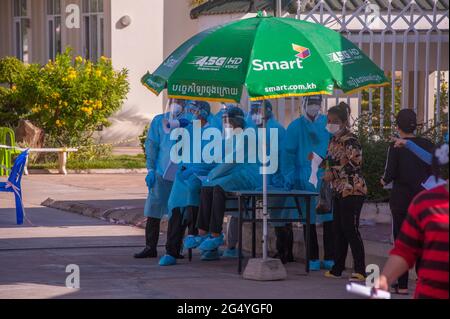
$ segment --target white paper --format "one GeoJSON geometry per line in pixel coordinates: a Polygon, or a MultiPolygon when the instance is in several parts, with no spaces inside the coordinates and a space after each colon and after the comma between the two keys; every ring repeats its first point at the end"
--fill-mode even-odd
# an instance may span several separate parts
{"type": "Polygon", "coordinates": [[[391,190],[393,187],[393,182],[390,183],[383,186],[383,188],[387,190],[391,190]]]}
{"type": "Polygon", "coordinates": [[[163,179],[170,181],[174,181],[178,168],[178,164],[176,164],[171,161],[170,160],[165,170],[163,175],[163,179]]]}
{"type": "Polygon", "coordinates": [[[431,175],[424,183],[420,184],[427,190],[429,190],[437,187],[446,184],[446,181],[440,178],[438,178],[437,182],[435,176],[431,175]]]}
{"type": "Polygon", "coordinates": [[[312,152],[313,157],[311,161],[311,174],[309,180],[310,183],[316,188],[317,188],[318,179],[317,175],[319,167],[323,160],[322,159],[320,156],[313,152],[313,154],[312,152]]]}
{"type": "Polygon", "coordinates": [[[371,287],[366,286],[353,283],[351,283],[346,285],[346,288],[347,292],[357,295],[369,298],[376,299],[391,299],[391,295],[390,293],[383,290],[379,290],[379,289],[375,290],[371,287]]]}

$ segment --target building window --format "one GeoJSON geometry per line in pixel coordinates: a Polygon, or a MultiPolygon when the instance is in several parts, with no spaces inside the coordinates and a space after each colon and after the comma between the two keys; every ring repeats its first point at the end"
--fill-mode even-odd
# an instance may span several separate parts
{"type": "Polygon", "coordinates": [[[47,16],[46,20],[47,24],[47,41],[48,45],[47,50],[48,54],[48,59],[54,60],[57,54],[60,54],[62,49],[61,46],[61,0],[46,0],[46,10],[47,16]]]}
{"type": "Polygon", "coordinates": [[[93,61],[97,61],[100,56],[104,55],[104,23],[103,4],[103,0],[83,0],[82,12],[83,12],[82,16],[83,30],[83,45],[84,57],[93,61]]]}
{"type": "Polygon", "coordinates": [[[19,59],[26,63],[30,63],[30,47],[31,25],[29,16],[30,12],[29,13],[30,4],[29,0],[13,0],[13,30],[14,52],[15,56],[19,59]]]}

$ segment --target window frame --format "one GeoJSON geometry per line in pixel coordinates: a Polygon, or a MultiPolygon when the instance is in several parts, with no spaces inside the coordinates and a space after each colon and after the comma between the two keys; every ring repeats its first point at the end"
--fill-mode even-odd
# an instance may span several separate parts
{"type": "Polygon", "coordinates": [[[55,59],[57,54],[62,54],[62,23],[61,0],[45,0],[45,9],[46,19],[45,17],[46,25],[46,45],[47,58],[51,60],[55,59]],[[59,36],[57,33],[58,18],[59,20],[59,36]],[[56,4],[59,3],[59,13],[56,9],[56,4]],[[49,3],[51,3],[52,7],[49,13],[49,3]],[[57,43],[59,40],[59,48],[57,48],[57,43]],[[52,31],[50,28],[50,22],[52,25],[52,31]],[[53,45],[50,49],[50,42],[53,45]]]}
{"type": "Polygon", "coordinates": [[[104,54],[105,43],[104,42],[104,25],[105,21],[104,14],[104,0],[83,0],[82,3],[82,47],[83,57],[92,61],[95,62],[104,54]],[[96,8],[91,8],[91,4],[95,3],[96,8]],[[96,31],[94,36],[92,30],[96,31]]]}
{"type": "Polygon", "coordinates": [[[14,56],[25,63],[31,63],[31,13],[31,0],[11,0],[12,8],[12,28],[13,50],[14,56]],[[25,51],[24,34],[24,30],[28,31],[27,32],[27,38],[26,49],[25,51]],[[15,8],[18,3],[19,7],[15,8]],[[19,12],[15,12],[17,8],[19,12]],[[26,4],[24,9],[23,4],[26,4]]]}

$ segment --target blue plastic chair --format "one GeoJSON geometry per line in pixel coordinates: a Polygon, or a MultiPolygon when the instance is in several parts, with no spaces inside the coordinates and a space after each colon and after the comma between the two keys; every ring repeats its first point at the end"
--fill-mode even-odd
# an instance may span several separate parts
{"type": "Polygon", "coordinates": [[[10,192],[14,193],[15,197],[16,213],[16,221],[18,225],[23,224],[24,212],[21,187],[21,179],[23,174],[27,159],[28,155],[28,149],[18,155],[11,170],[11,172],[8,178],[7,182],[0,182],[0,192],[10,192]]]}

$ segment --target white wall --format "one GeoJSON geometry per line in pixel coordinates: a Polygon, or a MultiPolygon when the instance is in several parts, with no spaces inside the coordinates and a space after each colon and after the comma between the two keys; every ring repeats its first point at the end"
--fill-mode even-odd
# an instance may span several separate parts
{"type": "Polygon", "coordinates": [[[147,70],[154,71],[163,60],[164,0],[135,0],[131,1],[111,0],[111,57],[115,69],[127,68],[129,72],[130,91],[121,110],[111,118],[112,125],[101,133],[102,141],[109,142],[118,142],[133,138],[141,134],[144,127],[155,114],[161,112],[162,106],[162,98],[155,96],[141,84],[140,80],[147,70]],[[123,28],[118,22],[125,14],[131,17],[131,24],[123,28]]]}
{"type": "Polygon", "coordinates": [[[104,130],[101,134],[101,141],[114,143],[135,140],[130,144],[136,144],[136,137],[141,134],[145,126],[151,118],[163,111],[164,107],[163,94],[157,97],[140,83],[140,79],[148,71],[153,72],[171,52],[177,48],[183,42],[197,33],[197,20],[190,20],[188,1],[182,0],[134,0],[130,1],[120,0],[111,0],[111,58],[116,69],[127,68],[129,72],[130,91],[121,111],[111,118],[112,126],[104,130]],[[131,24],[127,27],[122,28],[116,24],[125,15],[131,16],[131,24]]]}

